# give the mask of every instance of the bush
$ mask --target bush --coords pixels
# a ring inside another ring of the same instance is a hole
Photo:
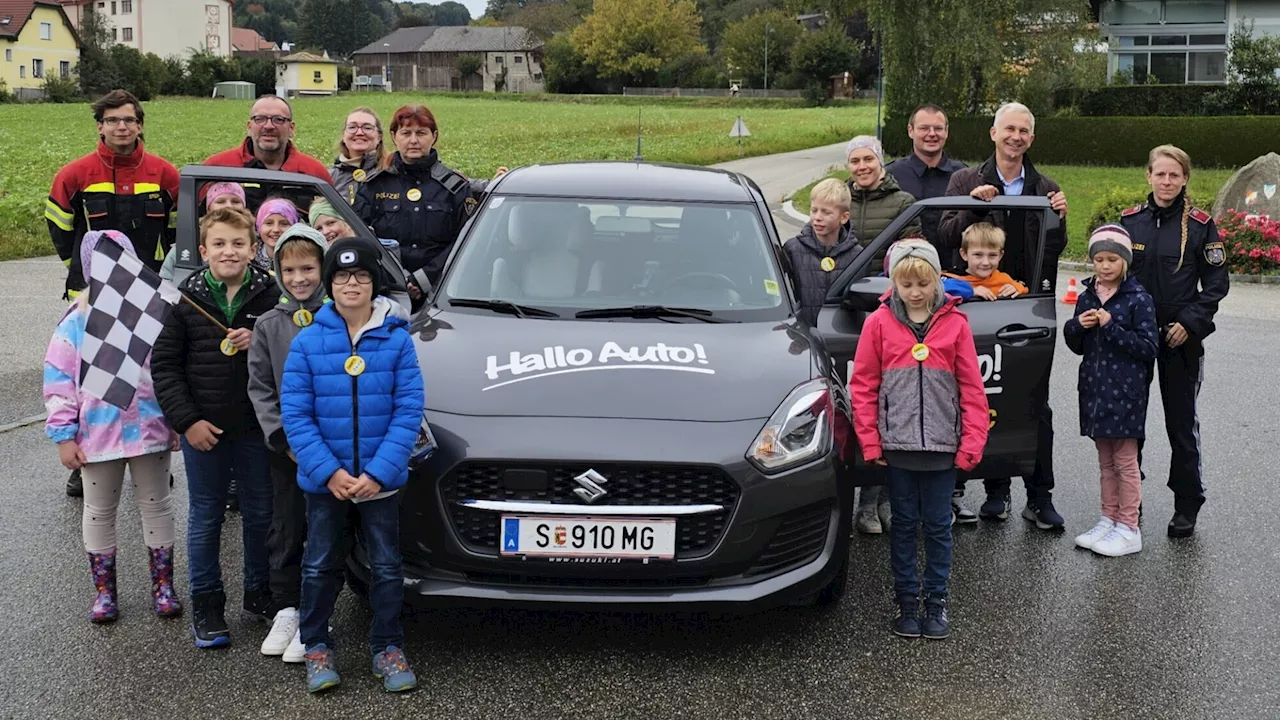
[[[1053,91],[1052,106],[1058,108],[1076,107],[1079,115],[1093,117],[1136,116],[1199,116],[1205,107],[1206,98],[1221,90],[1218,86],[1202,85],[1116,85],[1094,89],[1062,88]]]
[[[13,102],[15,99],[12,94],[8,91],[6,82],[0,77],[0,104]]]
[[[1240,167],[1255,159],[1266,148],[1274,147],[1275,138],[1280,136],[1280,117],[1268,116],[1242,117],[1059,117],[1037,118],[1036,139],[1030,153],[1035,162],[1050,164],[1121,166],[1145,166],[1150,148],[1167,143],[1173,144],[1189,152],[1196,167]],[[989,133],[992,117],[951,117],[947,152],[953,157],[969,160],[979,160],[989,157],[994,150]],[[887,154],[902,156],[910,152],[911,143],[906,134],[905,122],[889,118],[884,128],[884,143]]]
[[[256,94],[260,95],[275,92],[276,84],[276,65],[274,61],[260,58],[240,58],[239,63],[239,80],[254,83]],[[341,90],[341,71],[345,66],[339,65],[339,86]]]
[[[1227,253],[1227,264],[1231,271],[1243,274],[1274,274],[1280,270],[1280,223],[1264,215],[1251,215],[1234,210],[1228,210],[1217,220],[1217,228]]]
[[[54,103],[74,103],[82,99],[78,80],[73,76],[61,76],[51,73],[47,73],[43,83],[44,101]]]
[[[338,85],[340,91],[346,92],[351,90],[354,82],[354,69],[351,65],[340,64],[338,67]],[[272,70],[274,76],[275,66],[272,62]]]
[[[1096,203],[1085,229],[1090,233],[1099,226],[1110,223],[1119,223],[1123,210],[1147,202],[1147,195],[1143,191],[1117,187],[1113,187]]]

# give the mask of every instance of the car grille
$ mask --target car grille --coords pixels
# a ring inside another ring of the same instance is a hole
[[[744,576],[749,577],[778,573],[811,561],[820,554],[825,544],[831,515],[829,502],[821,502],[786,513],[769,543]]]
[[[676,505],[717,504],[725,508],[719,512],[677,517],[677,559],[698,557],[710,552],[722,534],[739,497],[739,486],[719,468],[708,466],[646,464],[626,465],[543,465],[522,463],[518,465],[462,464],[440,480],[440,490],[454,530],[464,545],[472,551],[497,554],[499,542],[499,513],[457,505],[461,500],[528,501],[582,506],[582,502],[572,492],[580,486],[573,478],[590,468],[606,476],[608,493],[600,505]],[[539,490],[518,490],[504,487],[503,474],[513,468],[523,470],[539,470],[547,473],[547,488]]]

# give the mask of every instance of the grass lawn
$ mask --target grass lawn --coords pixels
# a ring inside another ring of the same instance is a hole
[[[438,145],[444,162],[470,176],[489,177],[496,167],[569,160],[630,159],[635,155],[637,110],[643,109],[644,157],[648,160],[706,165],[738,158],[738,143],[727,135],[740,113],[752,134],[743,144],[746,155],[771,154],[833,143],[874,129],[875,103],[844,104],[822,108],[787,107],[788,101],[734,105],[724,101],[700,102],[690,99],[622,98],[609,102],[566,97],[550,102],[529,101],[548,98],[523,97],[518,101],[495,96],[424,95],[420,94],[350,94],[335,98],[308,98],[294,102],[298,146],[327,164],[333,160],[341,127],[350,108],[368,104],[386,121],[398,106],[411,102],[427,103],[436,115],[441,132]],[[62,165],[92,150],[96,133],[89,104],[0,105],[0,144],[8,148],[0,178],[0,260],[50,254],[52,249],[43,218],[44,206],[52,178]],[[237,145],[244,137],[250,101],[174,98],[145,103],[147,148],[179,166],[200,162],[213,153]]]
[[[1057,181],[1068,198],[1069,210],[1067,221],[1068,243],[1064,258],[1081,260],[1086,256],[1087,231],[1086,226],[1100,200],[1113,188],[1123,188],[1139,194],[1148,190],[1142,168],[1128,168],[1050,165],[1038,165],[1036,169]],[[1198,206],[1210,210],[1217,193],[1235,171],[1228,169],[1202,169],[1193,171],[1189,191]],[[809,207],[809,192],[816,182],[797,191],[793,197],[793,203],[798,210],[807,214]],[[827,175],[844,180],[849,176],[847,170],[837,169]]]

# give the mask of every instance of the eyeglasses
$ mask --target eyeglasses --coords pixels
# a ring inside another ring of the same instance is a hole
[[[348,270],[339,270],[334,273],[333,282],[336,285],[344,285],[350,282],[353,277],[359,285],[368,285],[372,283],[372,274],[370,271],[361,269],[353,272]]]
[[[138,117],[127,116],[129,117],[106,117],[101,121],[108,126],[115,127],[122,123],[130,128],[136,126],[139,122]]]
[[[363,132],[366,134],[372,134],[377,131],[377,127],[372,124],[362,124],[350,123],[345,126],[345,130],[350,133]]]
[[[268,122],[275,126],[280,127],[292,122],[292,118],[283,116],[267,116],[255,115],[250,118],[251,123],[258,126],[265,126]]]

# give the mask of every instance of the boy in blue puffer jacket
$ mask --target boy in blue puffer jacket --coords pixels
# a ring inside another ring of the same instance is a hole
[[[332,302],[315,313],[314,322],[294,339],[287,357],[281,388],[281,416],[288,443],[298,461],[298,483],[306,495],[308,535],[303,559],[300,634],[305,648],[308,692],[318,692],[339,684],[328,627],[339,590],[349,542],[348,517],[357,513],[369,554],[371,573],[369,600],[374,615],[370,637],[374,674],[382,679],[385,690],[393,692],[416,688],[416,678],[404,655],[400,614],[403,596],[403,574],[399,543],[399,505],[394,495],[408,480],[408,463],[419,431],[425,400],[422,376],[407,324],[384,296],[387,282],[380,264],[380,249],[369,240],[348,238],[335,242],[325,255],[322,278]]]

